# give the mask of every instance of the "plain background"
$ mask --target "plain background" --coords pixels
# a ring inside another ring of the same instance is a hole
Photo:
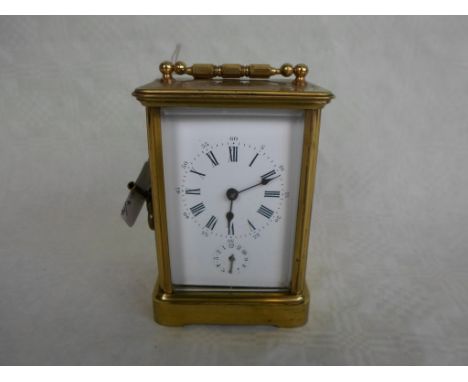
[[[468,364],[468,122],[468,18],[459,17],[0,17],[0,364],[464,364]],[[152,320],[151,294],[155,277],[154,240],[143,216],[131,230],[120,220],[119,211],[126,195],[125,184],[136,176],[147,156],[144,108],[129,94],[137,86],[159,77],[158,62],[170,58],[177,43],[183,44],[180,59],[190,62],[290,63],[306,62],[310,67],[310,81],[332,90],[338,97],[324,109],[307,276],[312,295],[309,324],[301,328],[194,326],[175,328],[158,327]]]

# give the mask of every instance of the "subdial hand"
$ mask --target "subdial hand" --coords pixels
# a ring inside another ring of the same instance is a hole
[[[230,262],[230,267],[228,273],[232,273],[234,261],[235,261],[235,257],[234,254],[231,254],[228,259]]]

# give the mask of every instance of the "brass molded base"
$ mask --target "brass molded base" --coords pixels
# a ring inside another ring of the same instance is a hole
[[[164,293],[157,285],[153,295],[154,318],[157,323],[168,326],[180,326],[192,324],[220,324],[243,325],[271,325],[281,327],[296,327],[304,325],[307,321],[309,305],[309,294],[306,286],[302,295],[293,295],[285,293],[231,292],[201,292],[177,291],[172,294]]]

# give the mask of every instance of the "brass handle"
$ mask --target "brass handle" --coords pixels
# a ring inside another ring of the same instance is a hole
[[[304,64],[299,64],[294,67],[290,64],[286,63],[279,68],[275,68],[267,64],[252,64],[248,65],[232,64],[215,65],[211,64],[194,64],[189,67],[183,62],[179,61],[174,64],[168,61],[165,61],[160,64],[159,68],[163,76],[162,81],[168,83],[172,82],[173,78],[172,76],[173,72],[180,75],[187,74],[192,76],[196,79],[209,79],[217,77],[226,78],[239,78],[243,77],[256,78],[268,78],[274,75],[282,74],[285,78],[295,74],[295,78],[294,82],[301,84],[305,82],[305,78],[308,73],[308,67]]]

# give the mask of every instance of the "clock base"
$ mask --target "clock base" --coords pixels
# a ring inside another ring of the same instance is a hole
[[[302,326],[307,322],[309,306],[309,295],[307,287],[304,288],[304,293],[299,295],[292,295],[287,293],[275,292],[262,293],[256,292],[199,292],[179,291],[169,294],[163,292],[157,285],[153,294],[154,319],[157,323],[167,326],[183,326],[193,324],[258,325],[270,325],[280,327],[289,328]]]

